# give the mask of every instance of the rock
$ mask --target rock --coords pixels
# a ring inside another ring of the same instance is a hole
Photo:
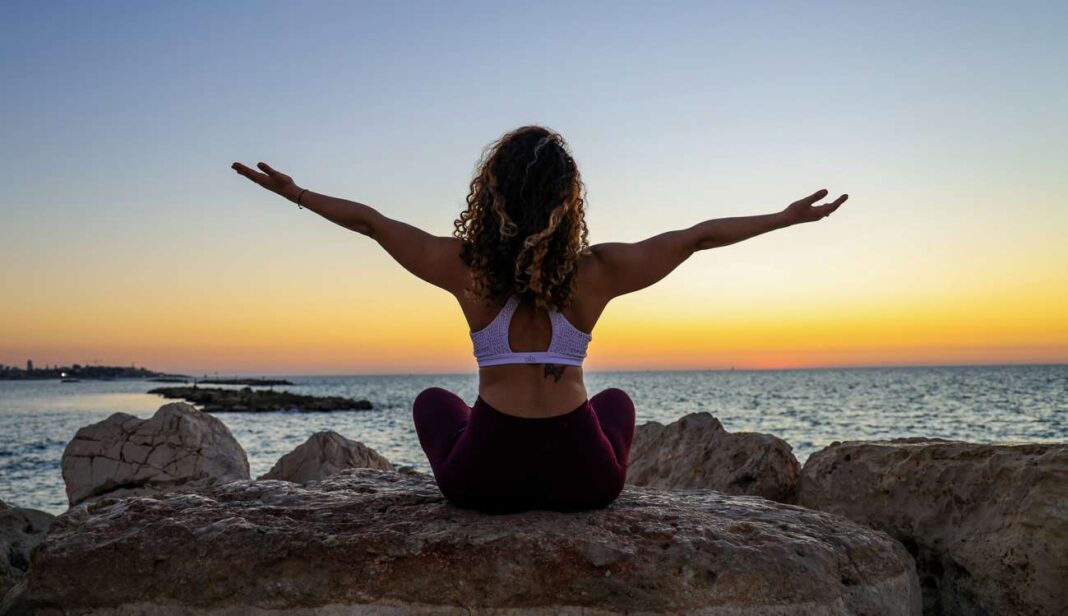
[[[1068,444],[987,445],[929,439],[898,439],[893,441],[836,443],[809,458],[803,470],[799,501],[804,506],[840,514],[884,531],[903,542],[915,556],[924,592],[925,612],[935,614],[992,614],[1068,615]]]
[[[630,454],[627,482],[634,485],[664,488],[709,488],[730,494],[759,496],[786,503],[795,503],[800,466],[789,444],[774,436],[756,433],[728,433],[717,419],[707,412],[689,414],[666,426],[656,422],[649,422],[637,427]]]
[[[249,478],[249,465],[245,452],[226,426],[219,420],[183,402],[165,404],[147,421],[125,413],[115,413],[103,421],[81,428],[66,448],[62,456],[61,467],[70,505],[101,495],[143,494],[182,488],[190,489],[209,484]]]
[[[0,500],[0,600],[24,576],[28,567],[30,551],[40,542],[55,516],[43,511],[32,509],[11,507]]]
[[[674,613],[699,610],[707,615],[918,615],[920,597],[913,562],[903,547],[886,535],[836,516],[752,497],[730,496],[707,490],[673,491],[628,487],[608,509],[576,513],[537,511],[495,516],[459,509],[446,503],[429,475],[351,468],[307,487],[283,481],[240,481],[212,487],[199,493],[107,498],[77,506],[58,518],[37,552],[25,584],[8,599],[11,614],[38,613],[60,606],[70,614],[158,613],[300,614],[553,614]]]
[[[333,431],[322,431],[314,434],[304,443],[279,459],[268,473],[262,475],[258,479],[275,479],[304,484],[313,481],[317,481],[348,468],[370,468],[382,470],[392,470],[393,466],[389,461],[374,450],[358,442],[350,440]]]
[[[207,413],[293,411],[302,412],[318,412],[364,410],[372,409],[372,404],[366,400],[357,400],[336,396],[316,396],[266,390],[254,390],[247,386],[240,389],[194,387],[162,387],[153,389],[148,392],[160,395],[169,399],[179,398],[203,406],[202,410]]]

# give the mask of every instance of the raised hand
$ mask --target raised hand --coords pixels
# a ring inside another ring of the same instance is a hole
[[[265,173],[258,172],[238,162],[234,162],[231,167],[238,173],[261,186],[286,198],[291,200],[295,198],[295,192],[299,189],[291,177],[274,169],[264,162],[259,162],[257,166]]]
[[[834,212],[838,207],[848,199],[848,194],[843,194],[832,202],[818,205],[813,205],[828,194],[827,189],[822,189],[809,196],[794,202],[782,212],[791,223],[800,223],[817,221],[822,219]]]

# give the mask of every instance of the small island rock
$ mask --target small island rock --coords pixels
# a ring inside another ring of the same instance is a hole
[[[164,387],[152,389],[147,393],[154,393],[169,399],[182,399],[194,404],[200,405],[205,413],[294,411],[299,412],[319,412],[369,410],[374,407],[368,400],[356,400],[338,396],[318,396],[299,394],[285,391],[255,390],[248,386],[238,389],[193,386]]]
[[[630,453],[627,482],[634,485],[664,488],[707,488],[738,495],[754,495],[785,503],[795,503],[800,466],[789,444],[775,436],[757,433],[727,432],[717,418],[706,412],[687,415],[667,425],[652,421],[637,427]]]
[[[836,443],[808,458],[802,473],[800,503],[804,506],[840,514],[886,532],[901,541],[915,556],[923,588],[926,613],[946,615],[1000,614],[1068,615],[1068,444],[992,445],[918,438],[884,441]]]
[[[40,613],[56,607],[77,614],[163,613],[350,614],[537,614],[698,613],[715,616],[854,615],[919,615],[920,598],[914,565],[904,547],[886,535],[837,516],[756,498],[729,496],[708,490],[674,491],[630,487],[607,509],[575,513],[538,511],[492,516],[447,505],[431,476],[353,468],[305,486],[283,481],[239,481],[211,487],[199,493],[110,498],[77,506],[57,518],[45,540],[37,547],[31,571],[6,604],[12,614]]]
[[[387,459],[362,443],[350,440],[333,431],[322,431],[314,434],[304,443],[280,458],[268,472],[257,479],[274,479],[304,484],[313,481],[317,481],[349,468],[369,468],[383,470],[392,470],[393,466]]]
[[[61,459],[62,474],[70,504],[75,505],[87,499],[104,495],[143,494],[249,478],[249,466],[246,454],[224,423],[184,402],[163,404],[150,419],[144,420],[125,413],[115,413],[103,421],[81,428],[66,448]]]

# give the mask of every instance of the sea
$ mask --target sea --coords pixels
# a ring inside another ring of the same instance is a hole
[[[710,412],[731,432],[752,431],[774,434],[788,441],[802,464],[813,453],[835,441],[920,436],[980,442],[1068,442],[1068,365],[1013,365],[767,370],[586,373],[589,395],[610,387],[626,389],[635,403],[638,423],[653,421],[668,423],[694,412]],[[68,508],[60,467],[62,452],[77,430],[119,411],[147,419],[166,401],[147,390],[167,384],[133,379],[108,381],[0,381],[0,499],[10,505],[40,509],[57,514]],[[313,395],[337,395],[372,401],[374,410],[325,413],[228,413],[218,415],[247,452],[253,478],[268,471],[277,459],[318,431],[331,430],[370,446],[395,464],[430,471],[417,440],[411,416],[411,403],[421,390],[433,386],[448,388],[472,405],[477,395],[476,373],[451,375],[289,376],[294,385],[274,388]]]

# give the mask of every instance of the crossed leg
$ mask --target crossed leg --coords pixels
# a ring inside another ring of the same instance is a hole
[[[420,392],[413,404],[413,418],[420,443],[432,467],[437,471],[446,461],[460,435],[467,426],[470,419],[471,409],[458,395],[439,387],[432,387]],[[625,467],[629,461],[629,453],[635,429],[635,409],[632,401],[626,392],[618,388],[608,388],[592,397],[590,403],[603,432],[610,442],[618,462]]]
[[[629,453],[635,430],[635,409],[632,401],[626,392],[618,388],[609,388],[602,391],[591,398],[590,403],[600,423],[602,431],[608,439],[612,446],[617,459],[621,465],[626,466],[629,462]]]
[[[445,389],[438,387],[431,387],[421,392],[416,398],[413,404],[413,418],[420,443],[433,469],[437,472],[446,461],[462,431],[468,426],[471,410],[459,396]]]

